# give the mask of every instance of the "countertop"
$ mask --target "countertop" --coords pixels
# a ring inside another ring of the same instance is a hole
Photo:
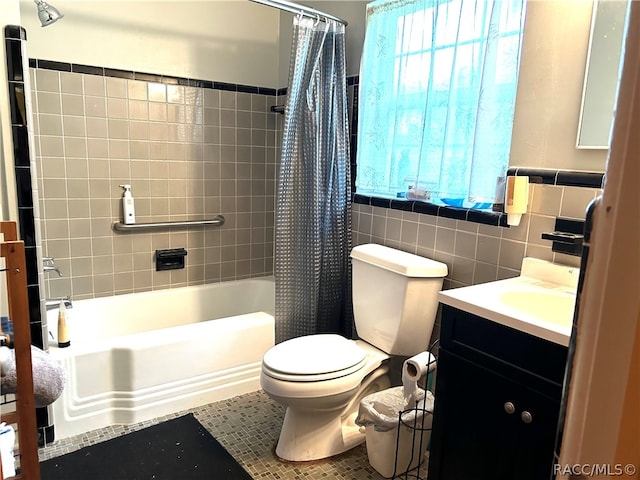
[[[523,262],[522,275],[518,277],[443,291],[438,294],[440,302],[489,320],[562,345],[568,345],[571,332],[575,300],[575,294],[579,270],[574,267],[553,264],[541,260],[525,258]]]

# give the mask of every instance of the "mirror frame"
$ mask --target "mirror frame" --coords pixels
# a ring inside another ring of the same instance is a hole
[[[594,0],[591,27],[584,80],[576,143],[576,149],[608,149],[611,131],[613,123],[617,90],[621,72],[621,57],[625,34],[630,0]]]

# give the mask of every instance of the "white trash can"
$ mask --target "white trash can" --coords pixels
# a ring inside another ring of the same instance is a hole
[[[434,397],[431,392],[422,393],[416,400],[417,404],[407,406],[404,396],[404,387],[398,386],[368,395],[361,400],[358,416],[355,423],[365,428],[367,451],[369,462],[376,471],[386,478],[402,474],[419,466],[423,460],[430,440]],[[400,412],[404,412],[402,416],[402,423],[398,422]]]
[[[16,475],[14,454],[15,440],[15,431],[11,425],[6,425],[4,421],[0,425],[0,451],[2,459],[1,466],[2,464],[2,474],[0,475],[0,479],[12,477]]]

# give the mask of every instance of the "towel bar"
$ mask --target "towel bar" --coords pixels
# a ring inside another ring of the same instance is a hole
[[[206,220],[173,221],[169,222],[144,223],[126,224],[119,222],[113,223],[114,230],[121,232],[141,230],[172,228],[202,226],[210,225],[221,226],[225,223],[225,219],[222,215],[218,215],[214,219]]]

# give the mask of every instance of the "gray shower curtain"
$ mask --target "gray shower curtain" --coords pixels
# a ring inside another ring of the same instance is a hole
[[[344,24],[298,17],[294,21],[293,43],[289,74],[288,98],[286,104],[275,222],[276,342],[303,335],[319,333],[340,333],[351,336],[351,285],[349,256],[351,241],[351,194],[346,87]]]

